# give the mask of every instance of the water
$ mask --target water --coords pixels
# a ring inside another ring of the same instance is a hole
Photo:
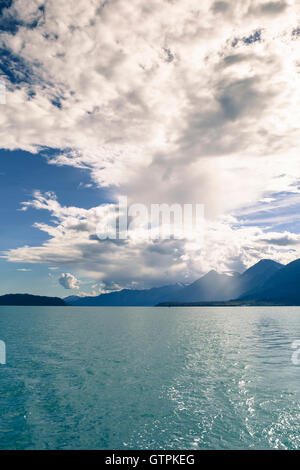
[[[279,307],[273,308],[162,308],[0,307],[0,339],[7,343],[7,365],[0,365],[0,449],[7,449],[281,449],[300,449],[300,367],[292,364],[292,341],[300,339],[300,308]]]

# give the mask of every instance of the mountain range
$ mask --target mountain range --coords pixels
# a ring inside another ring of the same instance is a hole
[[[0,297],[0,305],[3,306],[66,306],[65,301],[60,298],[56,297],[48,297],[35,295],[25,294],[7,294]]]
[[[238,298],[243,295],[249,292],[253,292],[263,286],[266,282],[284,266],[274,261],[265,259],[260,261],[242,274],[236,273],[224,274],[220,274],[215,271],[211,271],[190,285],[186,286],[182,291],[177,293],[173,298],[169,298],[169,300],[184,302],[213,301],[225,301]]]
[[[253,299],[257,301],[273,302],[279,304],[300,305],[300,259],[297,259],[280,269],[273,275],[267,279],[265,283],[257,288],[249,291],[240,296],[239,300],[245,301]]]
[[[175,284],[166,286],[142,290],[136,290],[124,289],[119,291],[103,294],[93,297],[80,297],[72,296],[64,299],[67,304],[74,306],[153,306],[161,302],[170,300],[185,287],[181,284]]]
[[[220,274],[213,270],[189,285],[178,284],[143,290],[136,290],[124,289],[120,291],[104,294],[94,297],[78,297],[74,296],[64,299],[67,304],[75,306],[137,306],[174,305],[216,302],[240,304],[248,303],[253,304],[273,304],[300,305],[300,259],[285,266],[270,259],[263,259],[242,273]]]
[[[81,297],[77,296],[70,296],[64,299],[56,297],[47,297],[24,294],[11,294],[0,296],[0,305],[51,306],[62,306],[66,305],[75,306],[150,306],[159,305],[163,306],[182,305],[290,305],[300,305],[300,258],[286,265],[281,264],[269,259],[263,259],[241,274],[236,272],[225,274],[217,273],[214,269],[189,285],[184,285],[179,283],[150,289],[138,290],[125,289],[96,296]]]

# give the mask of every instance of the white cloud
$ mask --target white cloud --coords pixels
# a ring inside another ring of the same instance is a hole
[[[7,14],[13,13],[23,24],[14,35],[4,31],[0,36],[0,43],[22,61],[18,84],[8,84],[6,104],[0,117],[0,141],[3,148],[40,152],[45,147],[58,150],[48,163],[88,169],[95,185],[114,187],[115,195],[126,194],[131,202],[153,203],[194,202],[205,204],[208,221],[206,248],[181,241],[177,247],[162,243],[158,246],[132,242],[122,245],[100,242],[89,237],[95,233],[97,210],[61,206],[53,194],[37,194],[34,200],[23,205],[48,210],[55,217],[56,225],[36,224],[37,228],[49,234],[49,240],[40,246],[19,248],[6,253],[10,261],[63,264],[74,267],[85,275],[109,282],[114,280],[122,285],[139,280],[146,283],[165,281],[183,275],[189,277],[212,267],[224,268],[228,265],[247,265],[259,257],[272,256],[279,260],[289,260],[296,253],[260,241],[264,236],[260,229],[248,227],[235,228],[236,220],[228,215],[238,212],[277,192],[298,192],[300,87],[299,80],[299,37],[293,33],[298,27],[299,1],[235,0],[228,1],[170,0],[109,0],[100,5],[96,0],[47,1],[17,0]],[[45,5],[44,14],[39,7]]]
[[[60,277],[59,276],[59,281],[60,285],[64,287],[66,289],[79,289],[79,285],[78,285],[80,281],[73,275],[69,273],[62,273]]]
[[[265,233],[263,229],[255,226],[242,226],[234,216],[224,216],[214,220],[207,220],[204,232],[204,240],[201,244],[195,232],[194,238],[179,240],[156,240],[129,238],[125,240],[100,240],[95,236],[97,223],[104,213],[105,206],[87,210],[74,207],[62,207],[52,194],[44,195],[36,192],[36,198],[26,205],[50,211],[52,218],[56,222],[52,225],[36,224],[36,228],[48,233],[49,239],[40,246],[25,246],[5,252],[2,256],[12,262],[54,264],[76,272],[82,278],[98,281],[98,288],[93,287],[94,292],[104,292],[127,287],[141,288],[181,281],[186,282],[192,281],[210,269],[221,271],[235,270],[240,271],[262,258],[271,258],[280,262],[286,263],[296,258],[300,248],[297,236],[287,231]]]
[[[295,119],[299,105],[299,84],[297,42],[291,33],[297,25],[296,15],[299,8],[298,2],[265,2],[261,1],[199,2],[195,0],[176,2],[155,0],[151,2],[119,0],[107,2],[101,8],[98,1],[69,1],[67,5],[51,0],[45,6],[45,15],[34,28],[21,27],[15,35],[2,34],[2,43],[25,62],[31,71],[31,78],[20,87],[11,87],[7,97],[7,105],[1,119],[1,145],[5,148],[21,148],[33,151],[45,146],[63,150],[52,161],[56,164],[66,164],[90,169],[93,178],[100,185],[123,185],[133,197],[141,200],[143,195],[138,181],[147,174],[156,181],[157,186],[168,185],[175,191],[180,190],[180,176],[182,171],[194,197],[217,200],[218,205],[223,197],[222,191],[215,191],[218,183],[213,166],[218,165],[217,156],[231,156],[228,170],[234,170],[236,158],[246,170],[251,159],[256,156],[270,160],[284,155],[287,161],[294,152],[297,157],[299,124]],[[41,2],[18,0],[12,8],[26,24],[35,15],[39,19]],[[257,30],[262,31],[261,40],[250,44],[242,40]],[[200,182],[205,181],[203,194],[195,180],[195,173]],[[261,180],[257,182],[256,193],[263,192],[264,186]],[[290,165],[285,161],[284,166],[289,171]],[[241,40],[233,47],[236,37]],[[60,108],[52,104],[59,101]]]

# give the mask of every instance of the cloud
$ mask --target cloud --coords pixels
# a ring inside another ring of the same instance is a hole
[[[62,273],[59,279],[59,281],[60,285],[64,287],[66,289],[79,289],[79,285],[78,285],[80,281],[73,275],[69,273]]]
[[[273,237],[270,233],[268,238],[261,238],[261,242],[272,245],[283,246],[291,246],[300,245],[300,240],[299,236],[290,234],[283,234],[281,235],[277,234],[277,236]]]
[[[272,15],[276,15],[282,13],[288,6],[288,4],[284,1],[275,1],[271,2],[263,3],[260,8],[263,13],[271,14]]]
[[[229,10],[230,9],[230,5],[228,2],[220,1],[216,1],[218,2],[214,2],[212,6],[212,11],[215,13],[223,13]]]
[[[192,177],[196,165],[200,177],[211,180],[211,187],[217,184],[213,170],[208,174],[203,169],[206,157],[233,156],[247,164],[252,155],[272,158],[277,154],[290,153],[298,146],[294,117],[299,105],[297,62],[297,46],[291,34],[297,26],[296,16],[298,5],[292,1],[287,9],[284,2],[241,1],[229,2],[211,2],[185,1],[178,3],[154,0],[149,8],[148,2],[118,0],[106,3],[101,9],[96,1],[72,1],[60,6],[54,1],[28,1],[18,0],[9,10],[22,24],[14,34],[2,33],[2,47],[16,58],[16,74],[27,72],[17,83],[11,78],[5,111],[1,119],[1,145],[5,148],[21,148],[34,152],[44,147],[60,149],[52,160],[52,164],[76,166],[89,169],[97,185],[129,185],[134,180],[133,195],[140,198],[142,194],[136,185],[139,175],[153,168],[153,163],[160,159],[161,175],[157,182],[159,187],[165,174],[179,172],[184,163],[185,176],[197,192]],[[235,54],[245,59],[228,67],[224,58]],[[260,29],[261,41],[244,43],[242,39],[250,36]],[[280,11],[280,21],[266,14],[271,10]],[[222,199],[223,194],[214,191],[214,198]],[[235,38],[242,38],[235,47],[231,44]],[[229,16],[218,14],[228,10]],[[263,192],[263,185],[257,190]]]
[[[40,246],[26,246],[10,250],[5,255],[10,261],[57,264],[109,283],[114,279],[122,286],[138,280],[142,283],[164,282],[179,276],[193,277],[212,267],[222,269],[247,265],[260,256],[273,254],[279,260],[286,260],[293,255],[262,242],[263,230],[247,226],[235,228],[241,221],[232,216],[248,206],[253,207],[264,197],[281,192],[298,192],[299,124],[298,113],[300,104],[298,23],[299,1],[267,1],[257,0],[213,1],[184,0],[177,2],[162,0],[114,0],[101,3],[93,0],[70,0],[66,2],[35,0],[18,0],[2,14],[7,18],[16,18],[14,25],[0,31],[0,46],[3,53],[0,63],[7,85],[6,104],[0,117],[0,141],[3,148],[25,150],[43,155],[50,164],[88,170],[94,186],[111,188],[114,199],[120,194],[128,195],[129,202],[150,203],[204,203],[208,222],[206,248],[184,241],[175,246],[133,241],[123,244],[100,242],[95,237],[98,208],[87,209],[61,205],[54,194],[35,194],[34,200],[24,203],[23,208],[32,207],[49,211],[54,218],[55,224],[35,224],[36,228],[48,234],[49,239]]]
[[[212,268],[225,273],[230,270],[241,271],[265,256],[283,263],[291,262],[296,256],[295,247],[271,242],[284,236],[292,240],[296,239],[295,235],[286,231],[284,234],[277,232],[266,233],[262,227],[252,226],[243,226],[235,216],[222,216],[215,220],[206,220],[202,242],[194,231],[189,239],[170,240],[164,239],[152,240],[146,237],[140,238],[132,237],[117,243],[113,240],[99,240],[95,235],[99,219],[105,225],[106,205],[87,210],[74,207],[62,206],[52,193],[44,195],[36,193],[35,198],[24,207],[34,206],[39,210],[46,210],[50,212],[52,225],[36,224],[36,228],[48,234],[48,239],[39,246],[25,246],[9,250],[2,254],[9,262],[40,264],[54,264],[64,269],[75,271],[77,275],[88,280],[97,281],[103,292],[118,288],[143,288],[175,282],[191,282]],[[63,274],[63,283],[67,276],[74,276],[69,274]],[[75,277],[73,285],[78,287]],[[267,239],[272,241],[267,244]]]

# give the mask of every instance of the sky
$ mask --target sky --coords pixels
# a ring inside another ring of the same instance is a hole
[[[19,292],[47,295],[94,295],[124,288],[146,288],[180,282],[188,284],[213,268],[221,272],[242,271],[264,257],[285,263],[300,257],[300,82],[300,5],[298,1],[234,0],[225,1],[173,0],[39,0],[0,0],[0,82],[5,85],[5,102],[0,103],[0,213],[2,217],[0,240],[0,293]],[[204,238],[196,232],[183,239],[152,239],[138,236],[133,224],[130,238],[123,240],[102,240],[95,235],[105,227],[108,209],[116,206],[119,196],[126,196],[129,204],[203,204],[205,213]]]

